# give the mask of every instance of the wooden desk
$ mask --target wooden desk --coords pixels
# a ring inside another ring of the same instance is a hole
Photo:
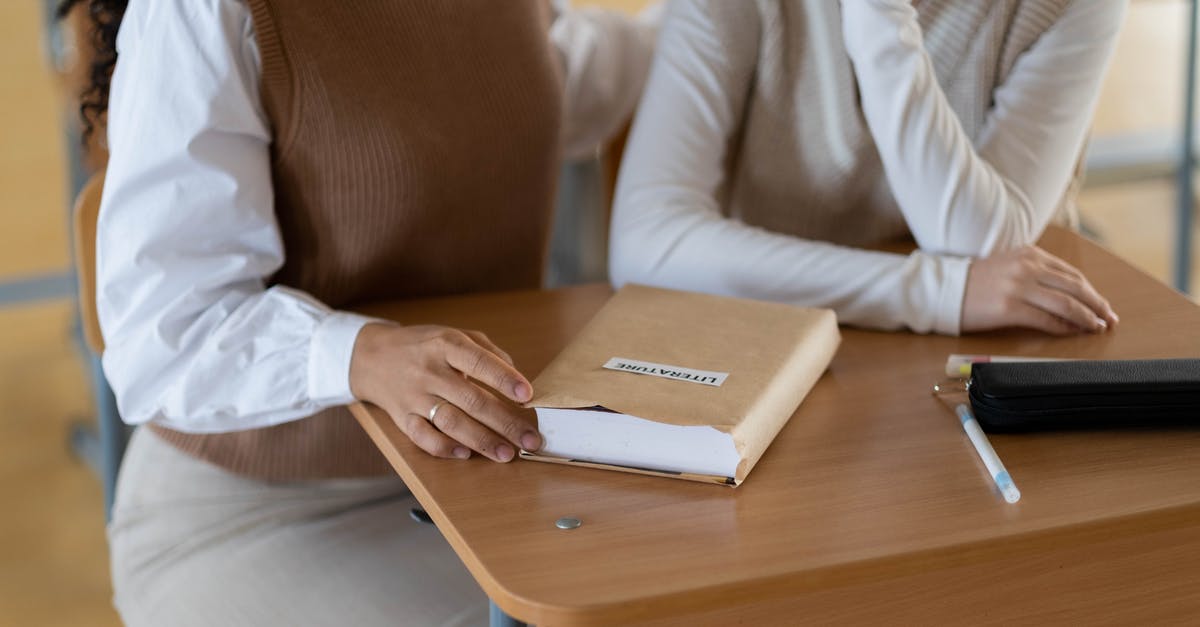
[[[1200,308],[1091,243],[1055,229],[1042,245],[1080,267],[1113,303],[1123,322],[1110,334],[1059,339],[1019,331],[959,338],[844,330],[844,343],[831,367],[740,489],[527,462],[498,465],[479,459],[462,462],[431,459],[410,443],[379,410],[355,412],[484,589],[507,613],[537,625],[674,624],[774,624],[790,620],[894,623],[1044,621],[1147,623],[1200,616],[1200,430],[1136,431],[995,436],[992,441],[1024,494],[1018,505],[1004,504],[953,416],[930,395],[948,353],[986,353],[1098,358],[1200,356]],[[407,322],[432,322],[481,328],[513,354],[523,371],[537,373],[607,297],[608,287],[596,286],[549,292],[512,293],[399,304],[374,311]],[[579,530],[559,531],[553,521],[566,514],[584,520]]]

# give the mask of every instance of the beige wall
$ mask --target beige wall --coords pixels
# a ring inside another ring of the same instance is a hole
[[[1179,126],[1182,113],[1183,81],[1185,72],[1183,55],[1186,36],[1187,3],[1183,0],[1139,0],[1131,3],[1119,40],[1114,60],[1102,91],[1095,121],[1096,135],[1121,134],[1136,132],[1172,131]]]

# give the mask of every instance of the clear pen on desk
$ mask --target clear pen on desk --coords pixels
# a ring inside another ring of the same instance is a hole
[[[958,404],[955,410],[967,435],[1007,503],[1015,503],[1019,501],[1021,495],[1011,477],[988,440],[982,429],[968,407],[964,404]]]

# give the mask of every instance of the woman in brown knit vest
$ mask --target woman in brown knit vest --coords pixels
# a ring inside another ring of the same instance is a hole
[[[372,301],[540,286],[559,158],[588,154],[630,114],[644,79],[654,35],[653,18],[632,20],[601,11],[554,10],[545,0],[431,0],[312,3],[292,0],[68,0],[87,3],[96,22],[99,60],[83,113],[91,124],[106,120],[110,158],[98,226],[97,304],[106,343],[104,365],[125,422],[138,425],[121,471],[110,534],[116,606],[130,625],[479,624],[487,600],[434,528],[407,520],[413,499],[343,407],[358,398],[384,407],[413,442],[436,457],[510,461],[518,448],[537,449],[542,441],[532,420],[503,401],[527,401],[531,385],[501,349],[480,333],[436,326],[407,327],[347,313]]]

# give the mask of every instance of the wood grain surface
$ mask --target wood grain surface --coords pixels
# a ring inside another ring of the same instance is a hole
[[[1200,609],[1200,569],[1194,568],[1200,550],[1200,429],[1083,432],[993,436],[992,442],[1024,494],[1018,505],[1002,501],[956,420],[930,393],[950,352],[1098,358],[1200,357],[1200,307],[1103,250],[1067,231],[1051,229],[1041,244],[1081,268],[1113,303],[1123,322],[1109,333],[1060,339],[1018,330],[956,338],[844,329],[844,343],[833,363],[742,487],[735,489],[546,464],[434,460],[412,445],[380,410],[358,406],[355,412],[490,596],[511,615],[539,625],[604,625],[641,621],[727,624],[749,620],[760,625],[802,619],[902,622],[915,619],[991,621],[1085,619],[1089,622],[1194,616]],[[508,351],[527,375],[535,375],[605,301],[607,285],[553,291],[482,295],[382,306],[369,312],[410,323],[433,322],[482,329]],[[575,531],[556,530],[554,520],[568,514],[584,521]]]

